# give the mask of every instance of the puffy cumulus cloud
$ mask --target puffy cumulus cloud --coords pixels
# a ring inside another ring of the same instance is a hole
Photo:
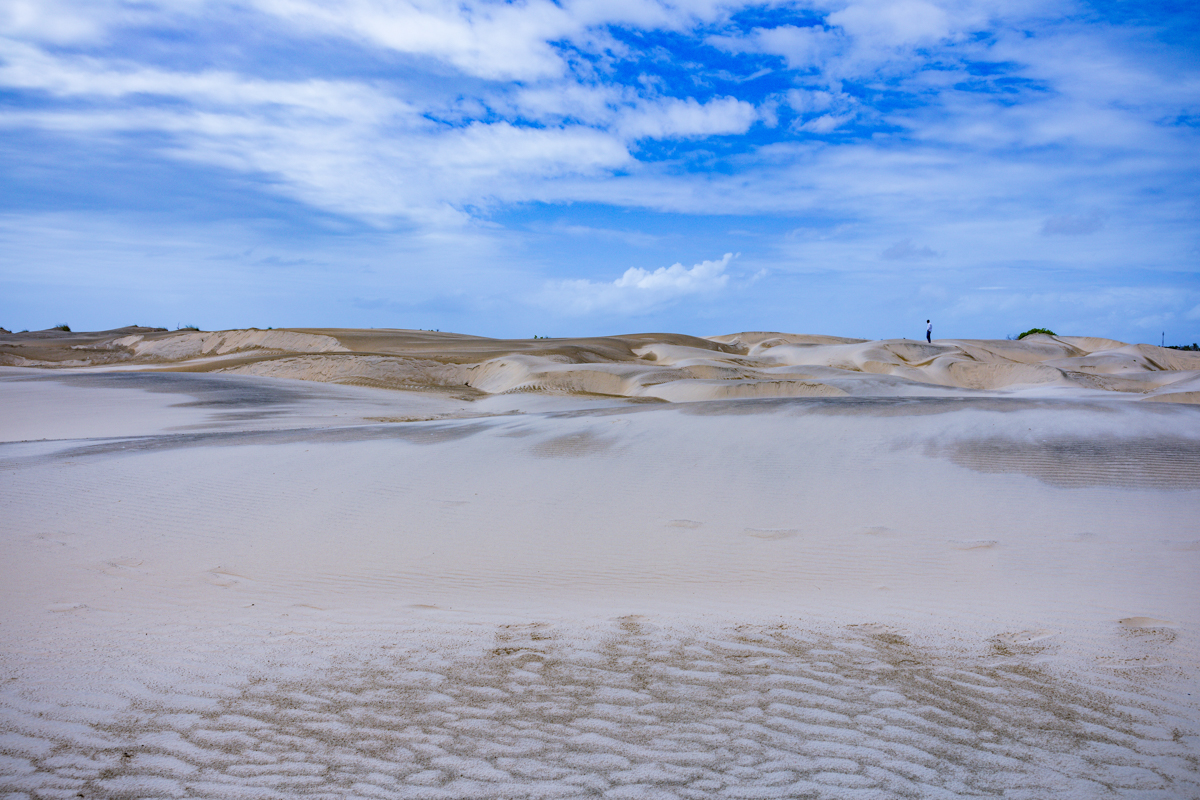
[[[717,289],[723,287],[729,278],[723,272],[733,257],[733,253],[727,253],[718,261],[704,261],[688,269],[678,263],[666,268],[658,268],[652,272],[639,268],[631,268],[619,279],[612,284],[616,287],[676,295],[689,294]]]
[[[626,315],[646,313],[676,302],[686,297],[716,293],[727,285],[730,276],[724,271],[734,257],[734,253],[726,253],[720,260],[704,261],[687,269],[680,263],[650,271],[640,268],[630,268],[619,278],[610,282],[597,282],[584,279],[551,282],[546,286],[538,299],[540,304],[559,312],[576,315],[599,313]]]

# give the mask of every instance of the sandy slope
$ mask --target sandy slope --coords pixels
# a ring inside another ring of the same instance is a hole
[[[197,332],[128,328],[109,332],[77,334],[50,331],[0,336],[0,365],[45,367],[128,366],[220,372],[392,388],[454,391],[465,397],[523,391],[603,395],[679,401],[758,397],[837,396],[944,396],[963,392],[1089,390],[1119,393],[1144,399],[1194,403],[1200,387],[1200,354],[1097,338],[1033,336],[1020,341],[940,340],[932,344],[912,340],[862,341],[823,336],[768,333],[743,333],[706,339],[674,334],[644,334],[584,339],[504,340],[420,331],[315,329]]]
[[[668,335],[518,344],[444,334],[306,331],[201,337],[123,331],[26,347],[24,358],[51,362],[69,346],[108,367],[0,368],[0,598],[0,791],[15,797],[819,797],[1200,797],[1200,636],[1200,411],[1192,402],[1132,403],[1192,380],[1188,355],[1091,339],[935,344],[747,334],[710,341]],[[326,384],[243,373],[308,365]],[[1045,383],[997,384],[1027,368],[1061,376]],[[405,381],[419,392],[342,384]],[[1082,381],[1129,379],[1148,393]]]

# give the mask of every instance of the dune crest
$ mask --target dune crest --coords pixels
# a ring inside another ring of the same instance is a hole
[[[829,336],[768,332],[746,332],[705,338],[663,333],[561,339],[505,340],[430,331],[326,329],[239,330],[210,332],[125,328],[92,334],[51,331],[0,335],[0,366],[51,367],[109,367],[228,373],[410,390],[454,391],[462,398],[518,392],[607,396],[679,402],[740,398],[870,396],[958,396],[977,393],[1101,392],[1114,396],[1194,404],[1200,395],[1200,354],[1100,338],[1036,335],[1020,340],[863,340]]]

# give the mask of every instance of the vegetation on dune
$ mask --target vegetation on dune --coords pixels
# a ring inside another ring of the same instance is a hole
[[[1167,346],[1166,345],[1167,349],[1172,349],[1184,351],[1200,351],[1200,347],[1197,343],[1193,343],[1190,345],[1177,345]]]
[[[1053,331],[1046,328],[1032,328],[1016,336],[1016,340],[1021,340],[1028,336],[1035,334],[1043,334],[1053,336],[1057,335]]]
[[[57,324],[50,329],[57,330],[65,332],[70,332],[71,330],[68,324]]]
[[[197,326],[193,325],[179,325],[176,330],[193,331],[198,331],[200,330]]]

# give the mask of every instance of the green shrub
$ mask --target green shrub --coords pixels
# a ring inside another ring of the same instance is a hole
[[[71,331],[69,325],[65,324],[59,324],[52,327],[52,330],[57,330],[67,332]]]
[[[1046,328],[1032,328],[1020,334],[1016,338],[1019,340],[1034,334],[1043,334],[1053,336],[1057,335],[1053,331]]]
[[[180,325],[182,326],[177,326],[177,330],[192,331],[199,331],[199,327],[192,325],[185,325],[187,326]]]

